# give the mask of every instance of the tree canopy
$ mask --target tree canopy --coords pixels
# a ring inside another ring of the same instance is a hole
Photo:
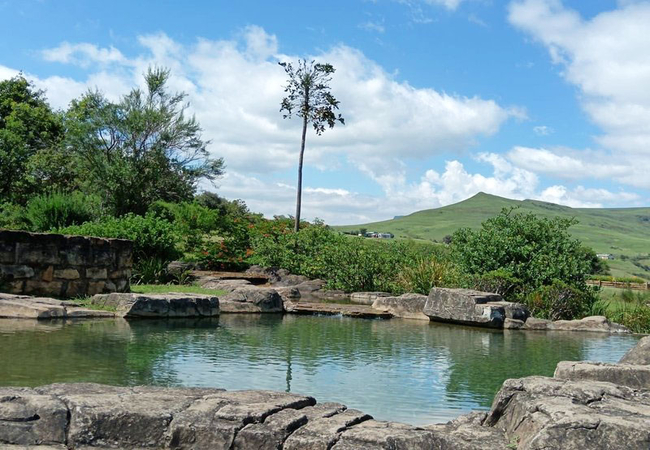
[[[61,116],[53,111],[47,103],[43,91],[35,89],[33,85],[20,74],[8,80],[0,81],[0,200],[24,204],[30,196],[48,184],[49,179],[39,180],[37,174],[31,173],[41,167],[39,160],[43,160],[44,155],[39,153],[53,151],[60,143],[64,132]]]
[[[186,116],[186,93],[169,93],[166,85],[169,78],[169,70],[155,68],[145,74],[146,90],[135,88],[115,104],[96,91],[87,92],[81,99],[73,101],[66,117],[66,144],[79,158],[80,164],[87,175],[85,179],[87,190],[97,193],[117,216],[131,212],[143,214],[149,205],[158,200],[178,202],[191,199],[200,179],[212,180],[223,173],[224,164],[221,158],[212,158],[206,148],[209,142],[202,139],[200,126],[193,116]]]

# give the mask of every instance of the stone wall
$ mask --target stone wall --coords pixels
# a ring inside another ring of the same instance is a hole
[[[132,242],[126,240],[25,232],[19,231],[0,230],[0,291],[18,294],[45,295],[59,297],[73,297],[115,292],[128,292],[130,288],[129,280],[132,267]]]

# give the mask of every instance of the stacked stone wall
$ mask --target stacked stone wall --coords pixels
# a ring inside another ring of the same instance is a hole
[[[43,295],[67,298],[114,292],[129,292],[132,266],[132,254],[133,242],[126,240],[27,232],[21,231],[0,230],[0,291],[18,294]]]

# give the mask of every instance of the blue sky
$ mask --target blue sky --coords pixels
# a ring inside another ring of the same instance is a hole
[[[382,219],[457,202],[481,191],[512,198],[534,198],[574,206],[591,207],[646,206],[650,203],[650,87],[650,30],[650,1],[471,0],[352,0],[327,2],[209,1],[106,2],[35,0],[0,0],[0,80],[22,72],[45,90],[53,107],[62,108],[89,88],[98,88],[113,100],[142,82],[142,73],[152,64],[171,68],[170,88],[185,92],[210,144],[210,152],[226,159],[227,173],[215,186],[202,186],[231,198],[243,198],[252,209],[269,215],[293,213],[300,123],[284,120],[278,110],[285,76],[277,62],[311,58],[332,63],[336,69],[331,90],[339,100],[346,125],[307,138],[303,215],[308,219],[319,217],[334,225]]]

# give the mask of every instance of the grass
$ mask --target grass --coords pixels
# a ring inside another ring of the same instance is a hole
[[[642,265],[650,264],[644,256],[650,254],[650,208],[574,208],[533,200],[512,200],[483,193],[479,193],[470,199],[440,208],[419,211],[406,216],[390,220],[365,224],[333,227],[340,231],[351,231],[365,228],[369,231],[390,232],[398,238],[418,239],[441,242],[446,235],[450,235],[459,228],[466,227],[477,229],[483,221],[498,214],[502,208],[518,206],[519,212],[526,213],[530,212],[542,217],[555,217],[576,218],[579,222],[570,229],[573,236],[598,253],[612,253],[616,259],[607,261],[612,270],[612,275],[630,277],[635,276],[650,280],[650,271],[634,264],[633,259]]]
[[[175,292],[184,293],[202,294],[219,296],[220,295],[225,295],[227,292],[223,290],[208,289],[193,285],[160,285],[140,284],[140,285],[131,285],[131,291],[135,293],[148,294],[154,294]]]
[[[623,289],[608,287],[602,287],[600,294],[601,302],[605,307],[604,315],[614,322],[624,325],[634,332],[639,333],[650,333],[650,291],[634,291],[627,289]]]
[[[97,310],[114,312],[118,310],[112,306],[100,305],[91,303],[91,298],[87,297],[85,298],[76,298],[71,301],[73,301],[81,306],[81,307],[92,310]]]

